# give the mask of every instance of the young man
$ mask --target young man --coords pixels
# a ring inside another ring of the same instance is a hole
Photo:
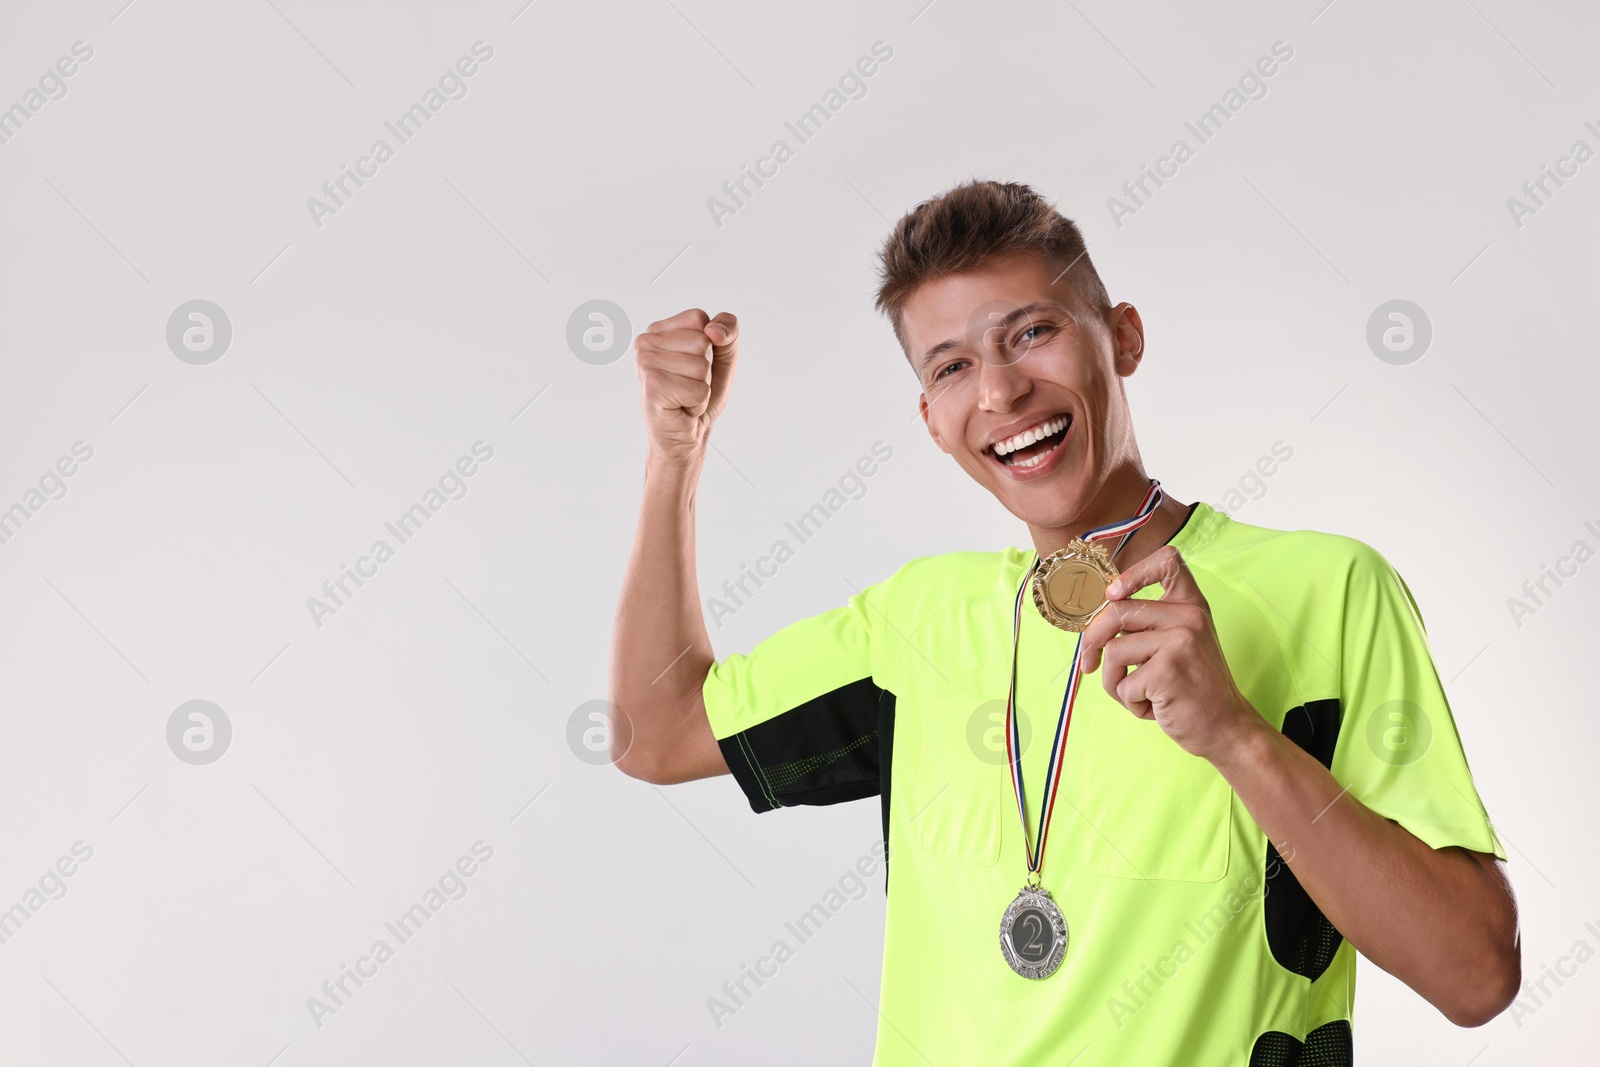
[[[701,615],[694,570],[694,494],[711,426],[726,404],[739,341],[735,316],[691,310],[652,325],[635,342],[650,440],[642,513],[617,615],[612,668],[613,754],[624,773],[662,785],[731,772],[756,811],[880,796],[890,874],[875,1064],[1331,1066],[1350,1063],[1356,951],[1401,979],[1459,1026],[1481,1026],[1509,1004],[1521,981],[1516,913],[1499,843],[1480,802],[1409,590],[1378,552],[1346,536],[1262,529],[1166,496],[1144,471],[1122,382],[1143,360],[1143,323],[1130,303],[1111,304],[1075,226],[1025,185],[971,181],[914,208],[884,243],[879,299],[921,385],[920,412],[935,443],[1027,526],[1033,547],[917,558],[832,611],[788,625],[745,654],[716,661]],[[1003,753],[969,745],[969,725],[1014,688]]]

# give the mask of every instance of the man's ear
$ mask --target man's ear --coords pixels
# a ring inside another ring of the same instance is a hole
[[[929,416],[930,405],[925,393],[921,393],[918,398],[919,412],[933,440],[944,453],[950,454],[951,450],[944,442],[936,425],[931,420]]]
[[[1136,308],[1125,301],[1115,306],[1106,318],[1112,336],[1114,365],[1117,375],[1124,377],[1132,375],[1139,367],[1144,351],[1144,332],[1142,321]]]

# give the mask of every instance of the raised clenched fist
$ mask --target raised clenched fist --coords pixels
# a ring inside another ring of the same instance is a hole
[[[693,308],[652,324],[634,340],[635,361],[642,388],[642,403],[652,449],[672,458],[694,458],[704,451],[711,426],[724,408],[737,357],[738,324],[735,315],[724,312],[711,319],[701,309]]]

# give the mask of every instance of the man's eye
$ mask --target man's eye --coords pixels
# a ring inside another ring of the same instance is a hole
[[[1036,324],[1018,334],[1017,339],[1018,342],[1028,341],[1029,342],[1035,341],[1043,337],[1043,335],[1053,328],[1047,324]]]
[[[939,370],[935,375],[935,381],[947,376],[949,372],[965,365],[966,361],[954,361]]]

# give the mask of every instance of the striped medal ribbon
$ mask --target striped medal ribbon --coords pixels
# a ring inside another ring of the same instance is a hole
[[[1058,969],[1067,945],[1067,928],[1059,909],[1041,882],[1042,862],[1053,812],[1071,717],[1080,683],[1081,632],[1076,644],[1051,751],[1040,810],[1038,843],[1029,842],[1019,729],[1015,713],[1018,653],[1023,597],[1041,561],[1038,554],[1019,586],[1014,605],[1011,671],[1006,704],[1007,759],[1028,858],[1027,882],[1003,915],[1000,932],[1002,950],[1011,969],[1027,978],[1042,979]],[[1119,537],[1116,553],[1138,529],[1151,520],[1164,497],[1158,481],[1152,480],[1134,516],[1087,531],[1080,539],[1086,546]]]

